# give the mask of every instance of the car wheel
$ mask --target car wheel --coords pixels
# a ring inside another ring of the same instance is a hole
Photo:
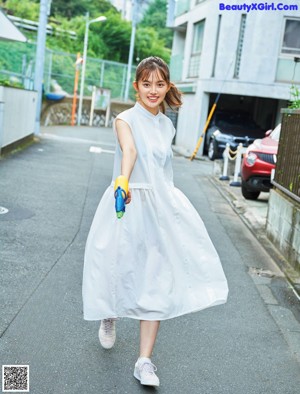
[[[209,143],[208,150],[208,158],[211,160],[215,160],[217,158],[218,154],[217,144],[215,140],[211,139]]]
[[[244,182],[242,181],[241,189],[243,197],[248,200],[256,200],[259,196],[260,192],[258,191],[249,191],[246,187]]]

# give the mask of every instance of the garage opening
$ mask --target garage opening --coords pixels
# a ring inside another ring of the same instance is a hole
[[[241,112],[249,114],[255,123],[259,125],[262,129],[267,130],[275,127],[276,115],[277,114],[278,100],[275,99],[237,95],[222,94],[219,99],[216,110],[216,112],[220,111]],[[211,108],[218,94],[211,93],[210,96],[209,108]]]
[[[237,95],[222,94],[220,97],[214,114],[207,131],[204,146],[204,153],[208,153],[209,158],[213,160],[218,157],[222,157],[222,152],[228,142],[233,150],[241,143],[246,147],[257,138],[263,138],[266,131],[275,127],[278,108],[278,100],[266,98]],[[218,94],[211,93],[209,100],[209,112]]]

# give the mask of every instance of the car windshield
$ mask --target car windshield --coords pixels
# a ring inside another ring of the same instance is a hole
[[[280,124],[271,132],[270,137],[270,138],[274,140],[279,141],[280,136],[281,124]]]

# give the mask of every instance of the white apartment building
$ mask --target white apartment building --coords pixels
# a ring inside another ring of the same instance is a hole
[[[174,34],[171,62],[171,78],[184,93],[184,104],[178,113],[176,144],[188,154],[192,153],[201,134],[210,110],[218,94],[221,93],[216,109],[249,112],[252,116],[254,121],[267,131],[281,121],[280,109],[286,106],[290,96],[290,88],[292,84],[300,84],[300,3],[296,0],[280,0],[276,3],[271,2],[255,3],[256,0],[176,0],[169,0],[168,26],[173,28]],[[273,9],[280,4],[282,9]],[[199,153],[202,153],[203,143]],[[233,9],[228,9],[234,5]]]
[[[130,20],[132,19],[132,7],[133,1],[131,0],[110,0],[110,2],[117,10],[121,12],[122,16],[123,19]]]
[[[142,20],[144,14],[152,0],[109,0],[111,3],[117,10],[121,12],[123,20],[124,19],[132,22],[134,3],[136,7],[136,20],[138,21]]]

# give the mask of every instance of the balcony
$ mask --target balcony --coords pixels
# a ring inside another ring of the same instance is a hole
[[[180,55],[173,55],[171,56],[170,65],[170,72],[171,80],[177,82],[182,80],[183,60],[184,60],[183,55],[179,54]]]
[[[189,11],[190,9],[190,4],[191,0],[179,0],[176,2],[175,17],[177,17]]]
[[[296,83],[300,83],[300,63],[295,63],[294,58],[280,57],[278,60],[276,75],[276,81],[281,82]]]

